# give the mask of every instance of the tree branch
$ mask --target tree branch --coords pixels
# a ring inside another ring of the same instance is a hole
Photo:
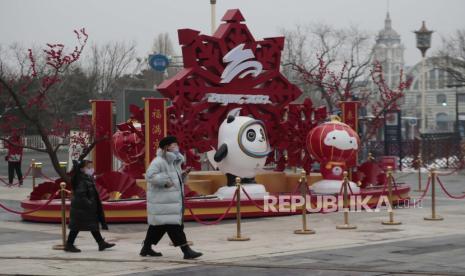
[[[110,138],[107,136],[105,136],[99,139],[94,140],[92,144],[85,148],[81,154],[78,159],[80,161],[84,159],[92,150],[95,146],[97,144],[102,141],[107,140]]]

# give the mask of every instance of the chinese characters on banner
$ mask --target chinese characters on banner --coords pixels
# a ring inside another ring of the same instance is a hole
[[[342,121],[349,126],[358,133],[358,108],[359,102],[357,101],[345,101],[340,103],[342,112]],[[352,158],[346,162],[347,167],[350,168],[357,166],[357,164],[358,154],[357,154]]]
[[[144,102],[145,122],[145,164],[147,168],[153,158],[155,158],[159,143],[161,139],[167,135],[167,128],[166,105],[167,98],[143,98]]]

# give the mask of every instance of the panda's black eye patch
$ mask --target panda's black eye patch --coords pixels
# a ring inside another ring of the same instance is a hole
[[[248,141],[253,142],[256,138],[256,134],[255,130],[251,129],[249,129],[246,134],[246,137]]]

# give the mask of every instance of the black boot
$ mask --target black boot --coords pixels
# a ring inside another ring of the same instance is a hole
[[[154,251],[151,247],[151,244],[147,244],[144,242],[143,241],[143,246],[140,252],[140,256],[144,256],[142,257],[148,256],[150,256],[159,257],[163,255],[159,252]]]
[[[81,252],[81,250],[77,248],[72,244],[67,243],[65,246],[64,251],[73,253],[77,253]]]
[[[189,245],[183,245],[185,246],[181,246],[181,249],[184,254],[184,259],[194,259],[199,257],[203,255],[202,253],[198,252],[195,251],[190,248]]]
[[[102,251],[108,248],[110,248],[116,245],[113,243],[108,243],[104,240],[98,243],[99,249],[99,251]]]

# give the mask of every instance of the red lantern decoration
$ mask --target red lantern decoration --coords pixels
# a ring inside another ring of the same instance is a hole
[[[320,169],[324,179],[329,179],[338,180],[342,179],[343,171],[346,170],[346,162],[350,161],[356,154],[359,148],[360,140],[356,132],[346,124],[336,120],[332,120],[332,121],[324,123],[312,129],[307,136],[307,149],[314,158],[320,162]]]
[[[143,178],[142,174],[145,172],[144,157],[145,150],[143,137],[140,137],[137,132],[124,130],[119,130],[114,133],[112,140],[112,145],[113,153],[117,158],[123,162],[123,167],[118,171],[128,173],[132,177],[137,179],[139,178]],[[135,130],[140,132],[140,126]]]

